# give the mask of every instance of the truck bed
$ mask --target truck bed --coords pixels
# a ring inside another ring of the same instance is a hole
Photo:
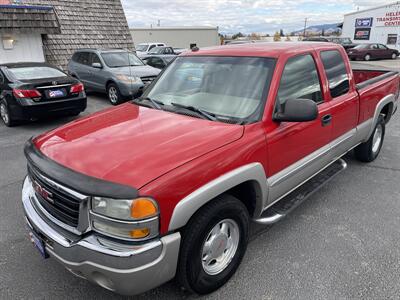
[[[360,97],[360,109],[359,124],[373,117],[374,112],[378,101],[391,94],[395,96],[395,100],[399,97],[400,81],[399,72],[384,70],[363,70],[353,69],[354,78],[356,83],[356,87]]]

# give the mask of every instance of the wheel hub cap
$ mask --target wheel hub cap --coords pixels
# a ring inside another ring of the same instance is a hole
[[[229,265],[236,253],[239,243],[239,227],[235,221],[231,219],[226,219],[221,221],[213,227],[207,236],[203,244],[202,251],[202,265],[205,272],[210,275],[215,275],[221,273]]]
[[[8,123],[8,114],[7,109],[4,104],[1,104],[0,109],[1,118],[2,118],[5,123]]]
[[[382,136],[383,132],[382,125],[379,124],[376,129],[374,133],[372,146],[372,150],[375,154],[378,151],[382,140]]]
[[[118,98],[117,91],[114,87],[111,87],[109,90],[109,97],[110,99],[113,103],[117,101]]]

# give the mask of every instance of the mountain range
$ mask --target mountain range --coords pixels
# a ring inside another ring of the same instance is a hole
[[[314,35],[320,35],[324,31],[325,34],[340,33],[341,31],[341,29],[337,27],[340,23],[332,23],[334,24],[329,24],[313,25],[306,28],[306,32],[309,34]],[[292,32],[293,35],[298,35],[303,34],[304,30],[305,29],[302,29]]]

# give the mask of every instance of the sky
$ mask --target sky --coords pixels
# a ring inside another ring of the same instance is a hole
[[[395,2],[395,0],[167,0],[121,0],[129,23],[130,27],[143,27],[156,26],[159,19],[161,26],[218,26],[220,33],[229,34],[238,32],[247,33],[273,33],[282,28],[286,33],[303,28],[305,18],[308,18],[308,25],[316,25],[342,22],[344,14],[357,10]]]

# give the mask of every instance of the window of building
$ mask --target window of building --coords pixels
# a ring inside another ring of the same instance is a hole
[[[389,45],[395,45],[397,44],[397,40],[398,38],[397,34],[388,34],[387,43]]]
[[[309,99],[318,103],[323,101],[320,81],[316,65],[313,57],[309,54],[290,58],[287,62],[281,78],[277,99],[277,103],[276,110],[279,111],[285,104],[288,99]]]
[[[339,51],[335,50],[329,51],[321,51],[321,58],[324,66],[325,72],[329,82],[329,86],[330,92],[332,97],[335,98],[342,95],[347,93],[349,90],[349,82],[348,73],[342,56]]]

